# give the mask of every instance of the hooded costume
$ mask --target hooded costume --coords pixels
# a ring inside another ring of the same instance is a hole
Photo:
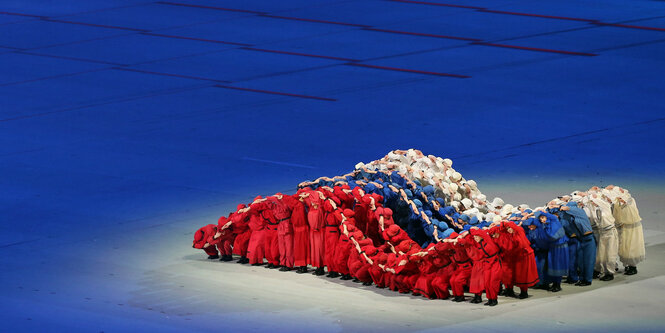
[[[220,233],[219,237],[215,238],[216,233],[208,238],[208,243],[212,245],[216,245],[222,257],[222,260],[227,261],[231,261],[232,250],[232,246],[235,236],[235,235],[232,231],[232,224],[226,228],[222,227],[231,221],[223,216],[219,218],[218,223],[216,230]]]
[[[499,249],[486,231],[479,229],[471,229],[466,237],[462,238],[461,242],[465,247],[467,253],[473,262],[469,286],[469,292],[475,294],[478,301],[479,296],[484,290],[489,301],[487,305],[491,305],[497,299],[501,278],[501,263],[499,257]],[[475,241],[475,236],[481,237],[479,241]]]
[[[295,194],[294,200],[290,200],[288,203],[291,209],[291,216],[290,221],[293,227],[293,244],[294,266],[300,267],[304,267],[309,264],[310,260],[309,226],[307,222],[304,200],[299,199],[299,195]]]
[[[626,268],[630,268],[632,270],[625,272],[629,275],[637,273],[636,265],[645,259],[645,247],[644,238],[640,215],[636,205],[635,199],[625,192],[621,197],[626,203],[622,203],[617,199],[614,204],[614,214],[617,225],[619,228],[619,258]]]
[[[354,212],[350,209],[345,209],[342,214],[346,217],[346,220],[340,223],[340,234],[337,245],[335,249],[334,259],[335,261],[335,268],[337,272],[343,275],[347,275],[343,279],[350,277],[350,272],[348,263],[350,252],[354,246],[349,238],[357,231],[355,224]]]
[[[342,220],[341,212],[342,213],[340,200],[334,196],[329,197],[331,198],[326,199],[323,205],[326,216],[325,217],[326,225],[325,223],[324,250],[325,255],[324,258],[324,263],[327,267],[329,272],[338,272],[338,271],[335,259],[335,252],[339,238],[339,227]]]
[[[434,260],[438,257],[438,253],[434,249],[435,244],[431,244],[424,250],[428,254],[421,256],[418,263],[419,275],[414,286],[413,291],[416,295],[420,294],[430,299],[436,298],[432,284],[433,279],[434,279],[439,268],[435,265]]]
[[[458,241],[457,243],[452,245],[453,253],[453,258],[456,268],[450,280],[453,296],[464,298],[464,286],[469,285],[472,268],[471,259],[468,255],[463,242]],[[457,233],[453,233],[449,238],[454,239],[458,236]]]
[[[592,227],[587,215],[582,209],[578,207],[576,202],[572,201],[566,204],[569,210],[562,210],[558,212],[564,224],[567,223],[573,226],[578,231],[579,245],[578,243],[579,249],[577,253],[577,266],[580,275],[580,279],[590,284],[593,278],[593,272],[595,264],[596,254],[597,249]]]
[[[590,212],[592,213],[589,219],[594,222],[598,229],[598,233],[596,259],[594,269],[602,275],[601,279],[612,279],[616,269],[616,263],[618,259],[618,233],[615,224],[615,220],[612,211],[612,207],[610,203],[601,198],[589,198]]]
[[[415,245],[419,249],[407,252],[397,258],[397,264],[395,268],[395,275],[394,277],[395,285],[400,293],[405,293],[412,292],[420,275],[420,272],[418,268],[418,263],[422,258],[410,255],[416,252],[421,248],[419,246]]]
[[[436,298],[443,299],[448,299],[450,295],[449,291],[451,278],[455,270],[455,264],[452,259],[453,253],[453,248],[451,243],[440,242],[434,245],[434,251],[438,254],[434,257],[433,264],[436,268],[435,276],[431,283],[433,292],[435,293]]]
[[[262,203],[263,207],[260,213],[265,222],[264,246],[265,252],[265,258],[267,259],[269,266],[273,268],[279,266],[280,256],[278,238],[278,227],[279,223],[275,214],[278,209],[277,205],[281,205],[277,199],[271,196],[267,198],[267,200]]]
[[[309,233],[310,245],[310,264],[315,267],[320,268],[324,268],[324,256],[325,254],[324,249],[325,225],[323,203],[319,196],[319,191],[309,191],[310,195],[304,199],[308,209],[307,218],[310,234]]]
[[[372,210],[371,201],[374,200],[374,207],[377,208],[381,206],[383,199],[380,195],[376,194],[367,194],[362,198],[366,206],[366,228],[364,231],[365,236],[371,239],[376,247],[381,244],[380,232],[377,218],[374,210]],[[368,186],[371,185],[373,184],[368,184]]]
[[[215,245],[210,245],[206,247],[205,246],[208,242],[215,234],[217,230],[217,226],[213,224],[209,224],[197,230],[194,234],[193,248],[202,249],[209,255],[209,259],[215,259],[218,257],[218,253],[217,249]]]
[[[255,265],[263,264],[263,261],[265,253],[265,228],[266,222],[261,214],[264,209],[266,209],[264,202],[259,202],[255,203],[252,203],[248,212],[249,216],[249,227],[252,231],[248,247],[248,251],[247,254],[250,264]]]
[[[249,227],[249,216],[247,212],[238,212],[246,207],[243,203],[237,206],[237,213],[231,214],[230,218],[233,224],[233,233],[236,234],[233,245],[233,254],[240,255],[242,259],[238,262],[246,263],[248,247],[252,231]]]
[[[498,232],[499,235],[495,242],[502,249],[502,281],[508,290],[512,290],[513,286],[520,287],[522,298],[527,295],[527,289],[537,284],[539,280],[534,252],[524,232],[524,229],[511,222],[506,221],[501,223]]]
[[[567,245],[568,241],[563,228],[558,218],[554,215],[538,211],[535,215],[537,220],[542,216],[546,217],[545,223],[538,222],[536,231],[533,235],[537,237],[535,241],[541,249],[545,249],[547,258],[542,271],[540,276],[540,280],[546,283],[554,282],[553,289],[556,285],[560,289],[561,276],[568,274],[568,266],[569,255]]]
[[[294,230],[291,218],[294,203],[292,201],[296,201],[292,196],[282,195],[282,199],[273,198],[274,203],[273,208],[273,213],[278,224],[277,233],[279,260],[279,265],[289,269],[294,267]]]

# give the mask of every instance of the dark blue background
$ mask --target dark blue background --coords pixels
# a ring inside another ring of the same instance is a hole
[[[93,1],[4,0],[0,8],[0,251],[26,251],[38,242],[66,243],[99,235],[183,221],[196,214],[220,215],[257,195],[291,190],[302,180],[347,172],[359,161],[371,162],[393,149],[416,148],[433,155],[452,158],[457,171],[491,187],[490,194],[521,199],[509,193],[518,187],[556,186],[570,191],[594,184],[618,183],[638,193],[657,193],[662,200],[665,171],[665,5],[655,1],[527,1],[447,0],[445,5],[376,0],[340,1],[336,0],[242,1],[185,0],[154,2],[135,0]],[[647,212],[659,221],[663,212]],[[4,272],[3,279],[13,280],[17,277]]]

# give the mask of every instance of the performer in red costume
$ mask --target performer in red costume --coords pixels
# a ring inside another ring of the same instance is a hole
[[[379,226],[379,230],[381,231],[381,235],[384,240],[386,240],[384,233],[385,229],[395,224],[393,217],[393,213],[391,209],[386,207],[377,207],[376,211],[374,212]]]
[[[452,292],[454,297],[453,301],[457,302],[461,302],[465,300],[464,291],[464,286],[468,285],[469,283],[472,267],[471,261],[462,243],[459,242],[457,233],[453,232],[448,239],[445,239],[444,242],[452,243],[453,257],[452,257],[456,267],[454,272],[451,277],[450,281]]]
[[[307,266],[311,260],[309,259],[310,253],[309,228],[307,221],[304,199],[305,194],[305,190],[300,190],[294,197],[295,200],[290,201],[291,209],[291,223],[293,226],[294,234],[293,239],[294,266],[298,267],[296,272],[300,274],[307,272]]]
[[[397,265],[395,269],[395,284],[399,293],[408,293],[414,290],[415,284],[420,275],[418,268],[418,263],[421,261],[422,257],[418,256],[410,256],[415,253],[409,251],[401,255],[397,258]]]
[[[335,250],[335,265],[337,272],[342,275],[341,280],[348,280],[352,279],[348,265],[348,258],[352,247],[354,246],[349,237],[358,230],[355,225],[354,211],[350,209],[346,209],[341,213],[342,219],[340,229],[341,233]]]
[[[397,225],[394,224],[384,230],[383,234],[383,238],[388,241],[394,246],[401,243],[401,242],[406,240],[410,240],[408,234],[404,231]]]
[[[295,200],[292,196],[284,195],[281,193],[277,193],[274,197],[273,213],[278,224],[278,251],[280,255],[279,259],[280,271],[289,271],[293,269],[294,265],[294,245],[293,236],[294,232],[292,222],[291,224],[292,205],[288,202]]]
[[[473,238],[467,237],[467,241],[472,242],[471,245],[481,259],[477,261],[474,260],[474,264],[478,264],[482,265],[483,279],[483,283],[488,301],[483,305],[494,306],[498,304],[497,297],[501,281],[501,262],[499,256],[499,249],[487,232],[481,229],[473,228],[469,231],[469,235]]]
[[[342,209],[353,209],[354,202],[354,198],[352,192],[347,184],[342,185],[334,187],[334,195],[341,201],[341,205],[340,205]]]
[[[202,249],[208,254],[208,259],[218,259],[219,257],[218,252],[215,245],[208,244],[208,240],[216,233],[217,226],[213,224],[209,224],[197,230],[194,235],[193,248]]]
[[[373,281],[377,288],[381,288],[382,289],[387,287],[385,276],[385,266],[387,262],[388,258],[388,254],[384,252],[379,252],[373,262],[372,266],[369,270],[369,273]]]
[[[451,277],[455,271],[456,266],[452,259],[454,253],[452,243],[440,242],[435,245],[434,249],[438,254],[434,259],[433,263],[437,268],[434,279],[432,281],[432,288],[437,298],[442,299],[448,299],[450,296],[449,290]]]
[[[264,241],[265,257],[269,263],[264,267],[271,269],[279,268],[279,261],[280,257],[278,239],[278,226],[279,224],[275,215],[276,206],[279,201],[273,196],[267,198],[262,204],[261,216],[262,216],[265,222],[264,234]]]
[[[363,283],[363,285],[367,286],[371,285],[373,281],[370,272],[370,270],[380,252],[380,249],[375,247],[372,245],[368,245],[363,247],[360,255],[360,261],[362,265],[360,267],[356,272],[356,276],[359,281]]]
[[[502,266],[501,271],[501,286],[497,295],[511,297],[516,297],[513,290],[514,270],[513,256],[511,252],[514,248],[512,241],[503,231],[500,223],[496,222],[492,223],[487,231],[490,236],[500,250],[499,257],[500,257]]]
[[[418,264],[419,271],[420,273],[413,290],[413,295],[418,296],[422,295],[430,299],[435,298],[435,294],[433,289],[432,282],[436,275],[438,268],[434,263],[434,260],[438,257],[438,253],[435,250],[435,246],[432,242],[425,250],[413,254],[412,256],[417,256],[421,258]]]
[[[397,255],[397,263],[395,268],[394,279],[395,285],[400,293],[407,293],[412,291],[419,276],[418,264],[422,258],[419,256],[411,256],[414,254],[422,250],[419,245],[410,239],[401,241],[397,246],[394,247]]]
[[[398,291],[397,285],[395,281],[395,275],[398,262],[397,259],[398,257],[396,253],[393,252],[388,254],[388,257],[385,266],[383,267],[385,271],[384,276],[384,285],[392,291]]]
[[[515,297],[513,286],[520,287],[520,293],[518,297],[522,299],[528,298],[528,288],[537,284],[539,280],[534,252],[527,238],[523,229],[512,222],[507,221],[501,223],[497,244],[501,249],[504,254],[502,258],[502,269],[503,271],[502,280],[506,287],[505,296]]]
[[[328,273],[327,277],[332,278],[340,277],[337,267],[335,257],[335,252],[339,239],[340,231],[339,227],[342,220],[342,211],[339,205],[341,204],[339,199],[331,193],[329,197],[324,202],[323,206],[325,213],[325,218],[326,224],[325,223],[324,249],[324,264],[328,269]]]
[[[366,229],[364,232],[365,236],[372,239],[374,245],[378,246],[382,244],[381,234],[377,217],[375,213],[376,209],[379,207],[383,199],[383,197],[377,194],[366,194],[363,198],[363,200],[366,204],[367,210]]]
[[[234,239],[235,235],[232,231],[232,221],[227,219],[226,217],[222,216],[218,221],[218,225],[216,229],[216,233],[210,237],[209,236],[208,243],[211,245],[215,245],[219,251],[221,255],[220,261],[232,261],[232,246]]]
[[[233,254],[239,255],[240,259],[236,262],[242,264],[250,263],[247,257],[248,246],[252,231],[249,227],[249,214],[246,212],[250,209],[243,204],[237,206],[237,211],[229,216],[229,218],[232,222],[233,226],[233,232],[235,235],[233,246]]]
[[[471,273],[469,279],[469,292],[474,293],[474,298],[469,302],[474,303],[482,303],[482,294],[485,289],[484,268],[482,261],[485,257],[483,253],[475,246],[475,242],[472,237],[468,237],[468,231],[462,233],[458,239],[458,242],[464,246],[464,248],[472,262]]]
[[[392,273],[386,270],[389,256],[388,251],[394,251],[394,246],[388,241],[390,237],[386,230],[395,223],[392,218],[392,209],[382,207],[378,206],[374,212],[378,227],[378,235],[384,245],[380,246],[380,253],[377,254],[371,268],[368,270],[377,288],[384,288],[389,287]],[[395,236],[400,229],[398,228],[391,230],[394,232],[390,236]]]
[[[307,218],[310,231],[310,255],[311,265],[316,268],[314,275],[324,275],[324,242],[325,230],[324,211],[322,205],[325,198],[322,192],[310,190],[306,192],[304,198],[305,202],[308,206]]]
[[[264,230],[266,222],[261,214],[262,210],[266,207],[262,204],[265,200],[259,195],[250,206],[248,212],[250,217],[249,220],[249,227],[252,231],[248,247],[248,254],[249,263],[253,266],[263,265],[264,253],[264,242],[265,230]]]
[[[362,257],[363,250],[361,249],[372,244],[371,240],[364,237],[362,232],[360,230],[356,230],[349,237],[351,241],[352,246],[349,252],[348,261],[349,274],[354,278],[353,282],[359,283],[364,282],[359,279],[357,274],[360,269],[366,262],[364,257]]]
[[[356,223],[356,227],[364,233],[367,228],[367,213],[369,202],[366,202],[362,199],[365,193],[361,187],[355,187],[352,192],[353,196],[355,200],[355,204],[353,209],[355,214]]]

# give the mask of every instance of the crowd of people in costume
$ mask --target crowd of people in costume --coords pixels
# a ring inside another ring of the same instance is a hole
[[[497,305],[497,296],[528,298],[528,288],[539,288],[559,292],[563,276],[568,283],[584,286],[590,285],[594,277],[604,281],[613,280],[620,259],[628,276],[637,273],[636,265],[645,258],[641,219],[634,200],[627,190],[614,186],[578,191],[554,199],[545,206],[532,209],[526,205],[513,206],[498,198],[488,201],[473,180],[467,180],[452,168],[452,161],[410,149],[393,151],[381,159],[365,164],[359,163],[352,172],[341,176],[321,178],[299,184],[297,193],[291,195],[279,193],[264,198],[258,195],[250,204],[240,204],[234,212],[220,218],[217,224],[206,225],[195,232],[193,246],[207,252],[209,259],[234,260],[232,255],[240,255],[239,263],[306,274],[312,266],[315,275],[324,275],[433,299],[452,299],[457,302],[465,301],[465,291],[473,294],[472,303],[481,303],[484,291],[488,306]]]

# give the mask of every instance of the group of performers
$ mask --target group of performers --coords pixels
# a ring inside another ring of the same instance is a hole
[[[359,163],[353,172],[332,178],[326,177],[299,184],[297,193],[290,195],[280,193],[264,198],[260,196],[247,205],[238,205],[236,211],[220,218],[217,224],[206,225],[195,232],[193,247],[202,249],[212,258],[231,262],[233,254],[240,256],[239,263],[306,274],[310,265],[316,274],[337,278],[425,297],[465,301],[465,290],[473,294],[472,303],[482,303],[481,295],[485,291],[488,306],[497,305],[497,295],[527,299],[529,286],[557,292],[561,290],[562,277],[567,276],[566,282],[582,286],[590,285],[595,274],[602,280],[611,280],[616,271],[616,261],[619,256],[628,275],[637,273],[636,264],[644,259],[644,244],[639,215],[634,200],[626,190],[613,186],[574,192],[551,201],[546,206],[531,210],[526,204],[515,207],[498,198],[488,202],[473,180],[466,180],[452,168],[452,161],[422,154],[419,150],[392,151],[382,159],[367,164]],[[512,290],[516,286],[521,290],[518,295]]]

